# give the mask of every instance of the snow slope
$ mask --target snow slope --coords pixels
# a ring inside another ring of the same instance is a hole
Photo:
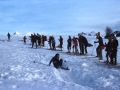
[[[102,64],[98,64],[94,62],[96,61],[97,63],[98,59],[99,58],[94,58],[94,56],[81,56],[69,55],[63,52],[67,51],[66,47],[67,45],[66,41],[67,41],[68,36],[63,36],[64,40],[64,47],[62,52],[60,51],[55,51],[47,50],[49,47],[47,42],[45,43],[45,47],[36,49],[35,50],[35,45],[33,49],[32,47],[31,49],[30,40],[28,40],[26,45],[24,45],[22,41],[21,41],[23,37],[19,36],[12,36],[10,42],[7,41],[7,37],[5,36],[0,36],[1,40],[5,39],[5,42],[0,41],[0,90],[120,90],[120,68],[111,68],[106,65]],[[60,58],[67,61],[63,63],[63,66],[67,66],[71,69],[69,70],[55,69],[51,63],[51,66],[47,66],[50,60],[56,53],[60,53]],[[95,52],[96,54],[95,48],[97,47],[97,43],[96,45],[92,42],[96,41],[95,36],[90,36],[92,37],[87,36],[88,41],[94,45],[93,47],[88,47],[88,53],[92,55],[96,55]],[[118,51],[118,63],[120,63],[120,57],[119,52],[120,54],[119,48]],[[56,41],[58,46],[58,37],[60,36],[55,36]],[[105,51],[103,51],[103,56],[105,61]],[[104,40],[105,43],[108,40]],[[39,63],[33,63],[35,62],[33,61],[37,62]],[[120,41],[119,37],[118,40]]]

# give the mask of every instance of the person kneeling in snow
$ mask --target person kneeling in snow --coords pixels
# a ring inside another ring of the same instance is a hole
[[[57,53],[51,60],[49,63],[49,67],[52,62],[53,62],[54,67],[57,68],[61,67],[62,69],[62,64],[63,60],[61,59],[59,60],[60,55]]]

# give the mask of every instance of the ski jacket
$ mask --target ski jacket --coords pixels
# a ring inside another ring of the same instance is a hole
[[[78,42],[77,39],[74,39],[73,41],[75,46],[78,46]]]
[[[112,51],[112,42],[110,41],[104,46],[106,47],[105,51],[110,52]]]
[[[93,42],[95,43],[99,43],[99,46],[103,46],[104,44],[103,45],[103,40],[101,36],[97,37],[98,41]]]
[[[82,36],[82,41],[84,45],[84,46],[88,46],[88,42],[86,38],[87,37]]]
[[[71,46],[72,39],[70,38],[66,41],[68,42],[68,46]]]
[[[114,38],[112,48],[115,49],[117,49],[118,45],[118,41],[119,40],[115,39]]]
[[[61,36],[60,40],[60,44],[63,44],[63,38]]]
[[[54,56],[49,63],[49,65],[53,62],[54,65],[59,62],[59,58],[58,58],[55,56]]]
[[[27,39],[25,35],[23,38],[25,41]]]

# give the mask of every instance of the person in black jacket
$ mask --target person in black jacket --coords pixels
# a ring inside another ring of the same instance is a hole
[[[102,37],[100,36],[100,32],[98,32],[97,37],[98,41],[94,41],[94,43],[99,43],[98,47],[96,49],[97,56],[95,57],[99,57],[99,60],[103,60],[102,54],[102,50],[104,46]]]
[[[113,41],[112,48],[111,59],[110,64],[111,64],[114,65],[112,64],[116,65],[117,63],[117,53],[118,41],[114,35],[113,37]]]
[[[69,36],[67,42],[67,47],[69,53],[71,50],[72,41],[71,36]]]
[[[49,67],[52,62],[53,62],[54,67],[57,68],[62,67],[62,64],[63,60],[61,59],[59,60],[60,55],[58,53],[50,60],[49,65]]]
[[[110,62],[109,58],[110,58],[112,50],[112,45],[113,41],[112,43],[112,38],[108,38],[108,42],[109,43],[105,44],[106,50],[105,48],[106,54],[106,59],[108,59],[104,62],[109,63]]]
[[[36,49],[37,47],[37,37],[35,33],[31,38],[32,38],[32,49],[35,42],[36,45]]]
[[[10,35],[9,31],[7,35],[8,37],[8,41],[10,41]]]
[[[62,51],[63,40],[62,36],[60,36],[59,43],[60,41],[60,47]]]
[[[81,39],[81,35],[79,33],[78,36],[78,41],[79,43],[80,55],[84,54],[81,52],[84,52],[84,48],[83,43]]]
[[[88,53],[87,50],[88,42],[86,38],[87,37],[81,36],[82,44],[83,42],[83,47],[82,54],[84,54],[84,49],[85,51],[86,55]]]

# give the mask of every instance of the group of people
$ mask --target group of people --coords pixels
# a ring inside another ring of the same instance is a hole
[[[104,44],[103,41],[102,37],[100,36],[100,32],[99,32],[95,35],[98,37],[95,37],[99,40],[98,41],[94,41],[94,43],[98,43],[98,45],[96,49],[96,52],[97,56],[95,56],[99,58],[99,60],[103,60],[102,51],[105,47],[106,55],[106,63],[109,63],[113,65],[113,64],[116,65],[117,63],[117,53],[118,41],[115,36],[111,37],[108,38],[108,42]],[[67,41],[67,48],[69,53],[72,52],[77,53],[81,55],[89,54],[88,53],[87,48],[89,43],[88,42],[87,38],[84,36],[80,34],[78,34],[78,37],[73,37],[72,39],[70,35],[69,34]],[[36,46],[44,46],[45,41],[47,41],[47,37],[43,35],[39,35],[38,32],[36,36],[36,34],[31,34],[30,38],[31,36],[32,49],[35,42],[36,48],[38,47]],[[54,36],[49,36],[48,42],[50,49],[54,49],[52,50],[56,49],[56,42]],[[63,38],[61,35],[58,40],[59,40],[59,45],[57,47],[62,49],[63,47]],[[24,37],[24,42],[26,45],[26,39],[27,39],[25,35]]]
[[[70,35],[68,38],[67,43],[68,43],[67,46],[68,52],[71,52],[71,47],[73,50],[73,52],[78,53],[79,53],[80,50],[80,56],[81,55],[83,55],[88,53],[87,50],[88,45],[88,41],[85,36],[78,34],[78,39],[77,37],[73,37],[73,40]],[[79,45],[79,49],[80,49],[78,52],[78,47]]]
[[[100,36],[100,32],[98,32],[97,37],[98,41],[93,42],[95,43],[99,43],[97,48],[96,49],[97,56],[95,57],[99,57],[99,60],[103,60],[102,51],[104,48],[105,46],[106,55],[106,59],[108,59],[104,62],[111,64],[112,65],[116,65],[117,63],[117,54],[118,40],[117,41],[116,36],[113,36],[108,38],[108,42],[104,44],[103,41],[102,37]]]
[[[53,36],[49,36],[48,45],[49,43],[50,49],[56,50],[54,49],[56,49],[56,42],[54,37]],[[57,47],[61,49],[62,51],[63,45],[63,40],[62,36],[60,36],[59,41],[59,45]]]
[[[102,51],[105,47],[106,55],[106,60],[105,62],[110,64],[112,65],[116,65],[117,63],[117,55],[118,39],[117,41],[116,36],[113,36],[108,38],[108,42],[104,44],[103,41],[102,37],[100,36],[100,32],[99,32],[95,35],[98,37],[95,37],[99,40],[98,41],[94,41],[94,43],[98,43],[98,45],[96,49],[96,52],[97,56],[95,56],[99,58],[99,60],[103,60]],[[88,53],[87,48],[89,43],[88,42],[87,38],[84,36],[80,34],[78,34],[78,37],[75,37],[71,38],[71,36],[68,36],[67,43],[67,47],[69,54],[70,52],[79,53],[80,55],[84,55]],[[32,47],[33,48],[35,42],[36,48],[38,47],[36,46],[45,46],[45,41],[47,41],[47,37],[43,35],[39,35],[38,33],[36,34],[31,34],[31,37],[30,35]],[[49,63],[49,65],[53,62],[54,67],[57,68],[62,66],[62,64],[63,60],[61,59],[59,60],[60,55],[57,53],[51,60]],[[54,37],[53,36],[49,36],[48,43],[50,47],[50,49],[56,49],[56,42]],[[62,49],[63,47],[63,39],[61,35],[58,40],[59,40],[59,45],[57,47]],[[27,40],[26,36],[23,37],[24,43],[25,45],[26,43],[26,38]],[[8,41],[10,41],[10,35],[8,32],[7,37],[8,35]],[[79,47],[79,52],[78,50]],[[72,48],[72,52],[71,50]]]
[[[105,44],[106,50],[105,48],[106,52],[106,59],[107,57],[106,63],[111,63],[109,64],[116,65],[117,63],[117,51],[118,43],[119,45],[117,38],[116,40],[116,36],[112,36],[114,37],[110,37],[108,38],[108,42],[109,43]],[[110,60],[109,61],[109,59],[110,59]]]
[[[44,46],[45,46],[45,42],[47,39],[47,37],[43,35],[41,35],[37,33],[37,36],[34,32],[34,34],[31,34],[30,38],[31,38],[32,49],[35,43],[36,49],[38,45],[39,46],[41,46],[39,47]]]
[[[117,65],[117,51],[118,43],[119,45],[117,38],[116,40],[116,36],[113,36],[108,38],[108,42],[104,44],[103,41],[102,37],[100,35],[100,31],[99,33],[98,31],[97,36],[98,41],[94,41],[94,43],[98,43],[98,45],[96,49],[96,52],[97,56],[95,57],[99,57],[99,60],[103,60],[102,51],[105,47],[106,54],[106,58],[107,60],[105,62],[112,65]],[[78,43],[79,41],[80,54],[84,54],[84,49],[86,54],[87,53],[87,49],[88,43],[87,39],[83,36],[81,35],[77,35],[80,37],[78,38],[73,37],[73,39],[71,39],[71,36],[69,36],[67,42],[68,42],[68,46],[67,47],[69,52],[71,51],[72,43],[72,41],[75,48],[75,52],[78,48]],[[54,67],[57,68],[62,67],[62,64],[63,60],[58,58],[61,56],[57,53],[54,57],[50,60],[49,65],[53,62]]]

